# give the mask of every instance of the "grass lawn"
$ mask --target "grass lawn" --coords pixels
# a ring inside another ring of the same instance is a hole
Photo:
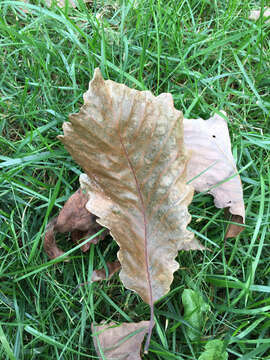
[[[140,90],[148,89],[157,95],[163,92],[172,92],[176,108],[182,110],[186,118],[208,118],[217,109],[227,111],[234,156],[241,171],[246,209],[246,229],[235,239],[224,240],[226,222],[223,211],[216,209],[210,196],[197,194],[189,208],[192,218],[191,227],[198,239],[212,251],[178,252],[180,270],[176,272],[170,293],[157,302],[155,308],[156,325],[153,331],[149,352],[143,359],[198,359],[207,341],[214,339],[222,339],[230,360],[270,359],[270,203],[269,198],[270,168],[270,25],[261,18],[256,22],[248,19],[250,9],[266,5],[266,1],[234,0],[223,1],[213,0],[133,0],[94,0],[86,5],[80,0],[76,9],[43,6],[43,1],[31,1],[32,5],[6,0],[0,1],[0,261],[0,359],[96,359],[90,323],[103,321],[130,322],[149,320],[150,310],[137,294],[124,288],[116,274],[110,281],[82,286],[75,291],[77,285],[90,279],[93,268],[101,268],[105,262],[114,260],[118,249],[117,243],[109,240],[92,247],[85,255],[78,248],[71,252],[69,262],[50,262],[42,247],[45,227],[50,219],[57,214],[67,199],[79,187],[78,176],[82,172],[57,138],[69,114],[78,111],[94,69],[99,66],[104,77]],[[199,340],[191,341],[187,335],[188,326],[183,319],[182,293],[184,289],[194,289],[211,308],[204,318],[204,325]],[[60,246],[66,251],[72,250],[72,244],[59,235]]]

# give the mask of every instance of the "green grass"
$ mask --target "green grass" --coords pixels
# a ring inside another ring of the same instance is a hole
[[[224,243],[225,225],[223,210],[216,209],[210,196],[197,194],[189,209],[193,219],[190,225],[198,238],[212,251],[179,253],[180,270],[176,273],[170,293],[155,305],[156,326],[153,332],[149,353],[143,359],[198,359],[207,340],[216,339],[223,340],[230,359],[270,359],[270,244],[269,240],[270,130],[270,26],[261,19],[256,22],[247,19],[251,8],[266,5],[264,1],[231,0],[227,1],[193,0],[178,0],[95,1],[86,5],[80,0],[77,9],[45,8],[40,1],[31,1],[32,5],[19,4],[15,1],[1,0],[0,5],[0,150],[0,359],[97,359],[91,334],[91,323],[112,320],[120,323],[150,319],[149,307],[134,293],[124,288],[116,275],[109,282],[95,283],[75,289],[77,285],[90,279],[93,268],[102,267],[105,262],[116,258],[117,244],[109,240],[91,248],[90,253],[83,254],[61,238],[61,247],[70,252],[70,262],[49,261],[42,248],[44,229],[50,218],[57,214],[67,199],[78,187],[78,176],[81,171],[58,140],[57,135],[62,134],[62,125],[70,113],[78,111],[95,67],[100,67],[105,77],[138,89],[149,89],[156,95],[162,92],[172,92],[176,108],[183,110],[184,116],[208,118],[215,109],[224,109],[230,118],[229,127],[234,155],[242,177],[247,214],[245,231],[235,239],[229,239]],[[200,340],[192,343],[187,336],[187,325],[183,318],[182,293],[185,288],[196,289],[210,306]],[[29,9],[27,15],[21,9]]]

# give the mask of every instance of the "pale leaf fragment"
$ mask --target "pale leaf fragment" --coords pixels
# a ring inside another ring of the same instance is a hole
[[[74,8],[76,7],[76,2],[73,0],[67,0],[69,1],[63,0],[45,0],[46,5],[50,7],[53,4],[55,4],[59,6],[60,7],[65,7],[67,1],[68,6],[70,6]]]
[[[47,6],[51,6],[54,2],[55,3],[60,7],[65,7],[66,3],[66,1],[68,5],[74,8],[78,7],[77,6],[77,1],[73,0],[45,0],[45,1],[47,5]],[[93,0],[83,0],[84,3],[90,2]]]
[[[255,20],[255,21],[259,19],[261,15],[261,9],[259,10],[252,10],[249,15],[249,19],[251,20]],[[264,18],[268,18],[270,17],[270,8],[265,7],[263,11],[262,17],[263,16]],[[268,23],[270,22],[270,20],[269,19],[265,22]]]
[[[53,4],[55,4],[62,8],[66,6],[66,4],[71,7],[76,8],[77,6],[77,1],[73,0],[45,0],[45,4],[49,7]],[[31,3],[31,1],[27,0],[21,0],[25,3]],[[91,0],[83,0],[84,3],[87,3],[93,1]],[[29,12],[29,10],[25,9],[24,12]]]
[[[245,212],[242,186],[231,150],[231,144],[226,119],[216,114],[207,120],[200,119],[184,119],[184,141],[187,149],[191,151],[191,157],[187,166],[187,179],[197,192],[206,192],[213,195],[216,207],[221,208],[228,208],[232,216],[232,220],[240,225],[230,224],[227,232],[226,237],[233,237],[239,234],[243,229],[243,225],[245,221]]]
[[[173,274],[179,267],[178,263],[174,260],[179,249],[204,249],[201,245],[186,228],[190,218],[187,208],[193,196],[192,187],[186,184],[186,155],[183,145],[182,122],[182,113],[173,107],[171,94],[165,94],[155,97],[148,91],[137,91],[109,80],[105,81],[97,68],[88,90],[84,95],[84,104],[79,113],[70,116],[70,123],[63,124],[64,136],[59,137],[76,162],[81,165],[86,173],[80,176],[82,190],[88,192],[89,200],[86,206],[89,211],[97,216],[100,224],[108,228],[120,247],[118,257],[122,267],[120,278],[126,287],[135,291],[148,303],[152,306],[155,301],[168,292],[173,278]]]
[[[106,270],[105,268],[97,270],[94,270],[92,274],[91,281],[94,282],[105,280],[109,280],[115,273],[121,269],[121,265],[119,261],[114,261],[116,262],[110,262],[106,263],[108,274],[106,274]]]
[[[96,336],[98,337],[102,350],[107,360],[141,360],[140,353],[141,345],[145,335],[147,332],[149,324],[149,321],[142,321],[138,323],[124,323],[118,326],[113,323],[106,324],[97,326],[92,325],[92,329],[94,341],[95,348],[100,359],[102,359],[97,342]]]
[[[108,269],[103,268],[101,269],[97,269],[92,272],[91,281],[83,282],[85,283],[80,283],[77,287],[83,286],[89,284],[90,284],[93,282],[97,282],[111,279],[112,276],[121,269],[121,265],[119,261],[114,261],[116,262],[107,262],[106,264],[106,268]]]

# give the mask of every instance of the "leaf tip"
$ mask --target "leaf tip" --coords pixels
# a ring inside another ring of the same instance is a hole
[[[90,83],[90,84],[95,83],[103,83],[104,81],[104,79],[101,72],[100,68],[95,68],[93,78]]]

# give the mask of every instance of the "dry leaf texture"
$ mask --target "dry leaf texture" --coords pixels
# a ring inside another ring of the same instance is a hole
[[[64,7],[66,3],[66,0],[45,0],[45,2],[47,6],[51,6],[53,2],[54,3],[56,4],[60,7]],[[74,9],[76,6],[76,2],[73,0],[68,0],[67,2],[70,7],[71,5]]]
[[[173,278],[173,273],[179,266],[175,259],[179,249],[199,249],[203,248],[186,228],[190,218],[187,208],[193,196],[192,187],[186,185],[185,169],[186,165],[186,156],[183,146],[182,121],[182,113],[174,108],[171,95],[165,94],[155,97],[148,91],[137,91],[109,80],[105,81],[97,68],[88,90],[84,95],[84,104],[79,113],[70,116],[70,122],[63,125],[64,135],[59,137],[76,162],[81,165],[87,175],[80,175],[81,188],[88,192],[89,200],[86,206],[89,211],[97,216],[100,224],[108,228],[120,247],[118,257],[122,267],[120,277],[126,287],[135,291],[150,305],[168,291]]]
[[[74,9],[77,5],[77,1],[72,0],[45,0],[45,1],[47,5],[47,6],[51,6],[53,2],[54,3],[55,3],[60,7],[65,7],[66,1],[67,1],[68,5],[73,7]],[[91,0],[83,0],[84,4],[85,3],[91,2]]]
[[[114,261],[116,262],[110,262],[106,263],[108,271],[108,275],[107,276],[105,268],[98,270],[94,270],[92,274],[91,281],[94,282],[105,280],[109,280],[115,273],[121,269],[121,265],[119,261]]]
[[[121,265],[119,261],[114,261],[116,262],[107,262],[106,264],[107,268],[107,272],[106,274],[106,269],[104,268],[98,270],[94,270],[92,273],[91,280],[90,282],[85,282],[78,285],[79,286],[83,286],[91,283],[92,282],[97,282],[111,279],[112,276],[121,269]]]
[[[141,360],[140,353],[141,345],[145,335],[147,332],[149,324],[149,321],[142,321],[138,323],[124,323],[121,325],[116,327],[114,323],[110,323],[105,325],[93,326],[92,324],[92,333],[100,333],[97,335],[102,349],[107,360]],[[102,359],[101,355],[99,351],[97,343],[96,336],[94,336],[94,342],[95,348],[100,359]]]
[[[51,260],[63,254],[62,250],[58,248],[55,239],[55,233],[58,232],[62,233],[71,232],[71,237],[74,242],[77,243],[84,239],[93,235],[101,229],[101,227],[96,221],[96,216],[90,213],[85,207],[88,200],[88,197],[79,189],[68,199],[58,216],[58,217],[51,220],[47,227],[44,242],[44,248]],[[96,243],[105,237],[107,233],[103,233],[84,244],[80,249],[85,252],[89,249],[90,243]]]
[[[207,120],[199,119],[184,119],[184,141],[187,149],[191,150],[191,158],[187,166],[187,178],[198,192],[207,192],[214,196],[215,205],[219,208],[228,208],[230,212],[233,216],[231,221],[239,222],[239,226],[231,224],[225,237],[231,237],[235,236],[243,230],[242,224],[245,222],[245,210],[244,206],[242,186],[231,151],[231,144],[226,119],[216,114]],[[226,180],[233,176],[230,180]],[[223,113],[224,117],[227,114]]]
[[[78,3],[74,0],[45,0],[45,2],[47,6],[51,6],[54,3],[60,7],[65,7],[66,3],[68,4],[66,5],[76,8],[77,4]],[[31,1],[27,0],[23,0],[23,2],[27,3],[31,3]],[[91,0],[83,0],[83,2],[88,3],[86,2],[91,2]],[[28,12],[27,9],[26,11]]]
[[[254,20],[255,20],[255,21],[259,19],[261,15],[261,10],[253,10],[250,12],[249,19]],[[263,11],[263,15],[262,16],[266,18],[269,18],[270,16],[270,8],[265,7]],[[265,21],[268,23],[270,22],[270,20]]]

